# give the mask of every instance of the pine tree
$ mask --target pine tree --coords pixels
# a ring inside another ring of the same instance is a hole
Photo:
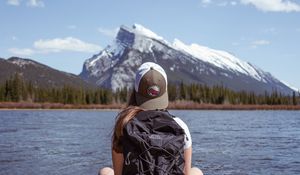
[[[2,85],[0,85],[0,102],[6,101],[5,100],[5,87]]]
[[[12,85],[11,80],[6,80],[5,85],[5,96],[4,94],[5,98],[5,101],[11,101],[12,99]]]
[[[30,83],[26,83],[26,87],[28,95],[27,96],[27,101],[31,101],[30,102],[34,101],[34,89],[33,85],[31,81],[28,82]]]
[[[169,101],[175,101],[177,98],[177,88],[175,84],[168,84],[168,91]]]
[[[20,101],[21,93],[21,82],[20,77],[18,73],[15,73],[14,77],[12,79],[12,101],[16,102]]]
[[[291,104],[296,105],[297,105],[297,102],[296,95],[295,91],[293,91],[293,95],[292,99],[293,103]]]
[[[21,83],[21,96],[22,100],[27,101],[28,97],[28,92],[26,84],[24,80],[22,78]]]
[[[188,100],[187,93],[187,89],[186,85],[182,82],[180,84],[180,88],[179,93],[180,91],[180,97],[178,97],[182,100]]]

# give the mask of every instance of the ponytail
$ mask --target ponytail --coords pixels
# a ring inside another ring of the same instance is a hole
[[[131,93],[130,99],[127,105],[127,108],[120,112],[117,116],[117,117],[114,129],[113,128],[112,143],[112,149],[118,153],[122,153],[122,145],[120,141],[121,136],[123,136],[123,130],[124,126],[128,123],[128,121],[132,119],[138,112],[143,111],[143,109],[137,106],[136,107],[135,93],[133,89],[132,95]]]

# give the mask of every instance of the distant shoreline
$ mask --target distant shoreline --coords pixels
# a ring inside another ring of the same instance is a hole
[[[187,110],[300,110],[300,105],[242,105],[222,104],[219,105],[215,104],[201,104],[193,102],[182,101],[176,102],[170,102],[168,109]],[[101,104],[83,105],[63,104],[57,103],[36,103],[22,102],[18,103],[14,102],[0,102],[0,110],[29,109],[27,110],[33,109],[31,110],[38,109],[45,110],[58,109],[56,110],[63,109],[61,110],[83,109],[90,110],[88,109],[107,110],[119,110],[125,108],[125,104],[113,104],[105,105]]]

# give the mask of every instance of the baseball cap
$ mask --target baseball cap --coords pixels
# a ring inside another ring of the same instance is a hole
[[[136,73],[135,85],[135,89],[136,95],[135,94],[137,104],[139,107],[150,110],[157,109],[163,109],[167,108],[168,104],[167,81],[167,76],[163,68],[159,65],[155,63],[151,62],[144,62],[138,69]]]

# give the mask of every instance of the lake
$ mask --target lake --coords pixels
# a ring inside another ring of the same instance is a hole
[[[111,166],[110,145],[110,136],[117,111],[83,110],[2,110],[0,114],[0,175],[22,175],[26,174],[35,175],[45,174],[70,175],[80,175],[97,174],[98,169],[105,166]],[[183,111],[173,110],[169,112],[180,117],[190,127],[193,143],[193,165],[199,167],[206,175],[250,175],[254,174],[269,175],[300,175],[300,111],[199,111],[195,110]]]

